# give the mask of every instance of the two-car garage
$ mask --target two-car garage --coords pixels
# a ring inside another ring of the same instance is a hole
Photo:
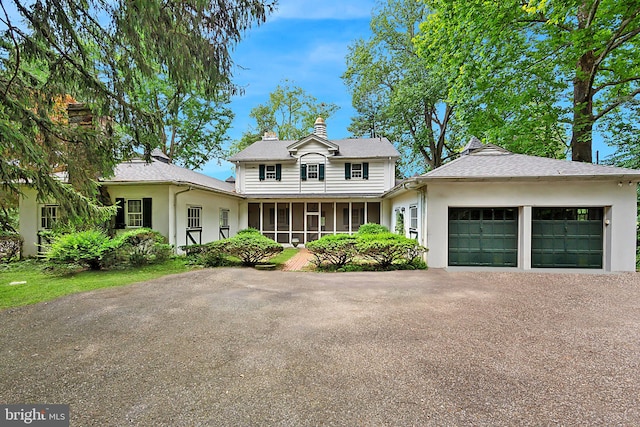
[[[584,268],[603,269],[604,227],[603,218],[605,210],[601,207],[532,207],[530,218],[530,248],[523,249],[530,251],[531,268]],[[479,208],[475,207],[450,207],[448,214],[448,266],[476,266],[517,267],[520,230],[524,226],[519,219],[520,208],[514,207]]]

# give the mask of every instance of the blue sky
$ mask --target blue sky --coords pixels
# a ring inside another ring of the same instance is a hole
[[[345,57],[348,51],[348,46],[358,39],[370,37],[369,23],[376,0],[324,0],[320,1],[280,0],[278,9],[263,25],[251,29],[234,51],[233,58],[237,66],[234,75],[235,82],[244,88],[244,95],[233,98],[231,106],[235,116],[229,135],[232,140],[239,139],[252,123],[248,114],[254,106],[266,102],[270,93],[284,80],[288,79],[321,101],[338,105],[340,109],[327,121],[328,138],[336,139],[350,136],[346,128],[355,112],[351,106],[351,98],[340,77],[345,70]],[[212,161],[203,167],[201,172],[220,179],[225,179],[233,174],[233,165],[225,161]]]

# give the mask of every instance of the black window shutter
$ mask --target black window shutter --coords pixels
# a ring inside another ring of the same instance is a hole
[[[319,164],[319,172],[318,176],[320,181],[323,181],[325,178],[325,165],[323,164]]]
[[[351,163],[345,163],[345,179],[349,180],[350,178],[351,180]]]
[[[265,166],[264,164],[260,164],[259,167],[259,180],[261,181],[265,180]]]
[[[276,179],[277,181],[281,181],[281,177],[282,169],[281,164],[276,164]]]
[[[152,199],[150,198],[143,198],[143,206],[142,210],[143,218],[143,227],[150,228],[152,228]]]
[[[117,207],[115,221],[115,228],[118,229],[124,229],[126,225],[125,220],[125,214],[124,207],[125,199],[123,198],[116,198],[116,205]]]
[[[302,163],[300,172],[301,180],[305,181],[307,178],[307,165]]]
[[[362,175],[365,180],[369,178],[369,164],[368,162],[364,162],[362,165]]]

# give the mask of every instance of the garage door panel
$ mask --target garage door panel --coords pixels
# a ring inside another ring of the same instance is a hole
[[[550,267],[565,268],[602,268],[603,248],[603,208],[533,208],[532,233],[532,266],[546,268]]]
[[[456,266],[517,266],[517,208],[449,208],[449,265]]]

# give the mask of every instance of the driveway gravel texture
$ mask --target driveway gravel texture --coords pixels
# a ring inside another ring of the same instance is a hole
[[[640,425],[640,274],[580,274],[420,271],[345,273],[268,272],[237,268],[199,270],[127,286],[72,295],[49,302],[0,312],[0,403],[70,403],[72,426],[240,426],[515,425]]]

